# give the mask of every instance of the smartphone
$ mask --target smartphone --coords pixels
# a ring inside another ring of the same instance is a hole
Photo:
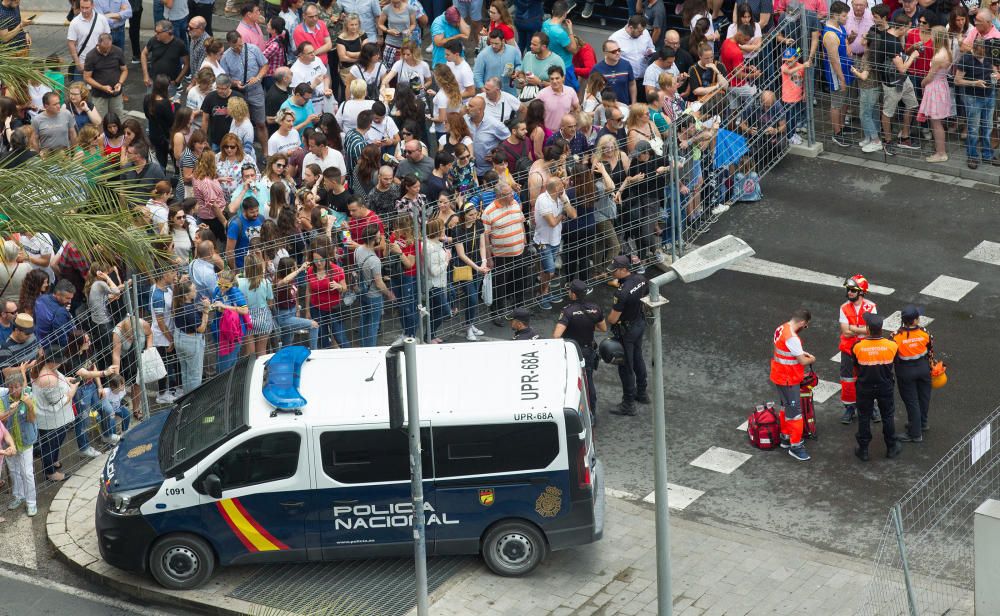
[[[27,18],[28,21],[34,21],[38,16],[38,14],[34,14]]]

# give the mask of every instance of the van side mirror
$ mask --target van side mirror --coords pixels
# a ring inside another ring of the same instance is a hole
[[[203,488],[206,493],[213,498],[218,499],[222,499],[222,485],[221,480],[217,474],[210,474],[205,477],[202,483]]]

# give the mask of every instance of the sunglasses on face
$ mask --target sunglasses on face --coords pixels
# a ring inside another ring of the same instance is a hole
[[[285,168],[287,164],[278,162],[279,163],[275,163],[274,166],[276,168]]]
[[[223,149],[229,150],[231,149],[235,149],[238,147],[234,145],[226,145],[222,147],[224,148]]]

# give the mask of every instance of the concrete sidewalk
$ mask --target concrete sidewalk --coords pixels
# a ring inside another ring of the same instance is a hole
[[[859,606],[872,564],[798,543],[756,529],[724,528],[683,518],[674,512],[671,527],[674,614],[681,616],[793,614],[820,616],[849,616]],[[651,506],[609,496],[605,539],[589,546],[553,553],[536,574],[518,580],[493,576],[479,561],[463,569],[431,595],[432,613],[439,616],[484,614],[562,616],[656,614],[654,520]],[[258,567],[234,567],[221,570],[203,590],[171,593],[156,584],[149,576],[130,574],[108,566],[99,556],[94,525],[94,510],[103,458],[97,458],[66,481],[53,501],[47,520],[47,537],[59,556],[86,576],[138,598],[213,614],[247,614],[263,607],[228,596],[244,581],[262,569]],[[951,613],[971,612],[971,592],[968,609]]]

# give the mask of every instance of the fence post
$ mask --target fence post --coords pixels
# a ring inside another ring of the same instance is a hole
[[[126,298],[129,304],[129,314],[133,339],[138,341],[132,345],[136,361],[136,378],[140,391],[139,399],[143,420],[147,420],[150,415],[148,398],[143,373],[141,356],[146,344],[146,337],[141,327],[139,314],[138,293],[139,276],[133,273],[131,285],[126,286]]]
[[[413,232],[415,247],[415,255],[414,253],[416,281],[415,297],[413,298],[415,314],[418,320],[416,327],[416,339],[422,343],[427,342],[425,339],[425,331],[423,313],[424,308],[423,303],[425,281],[424,278],[422,235],[422,220],[425,216],[415,208],[412,213],[413,223]],[[406,335],[404,327],[404,336]]]
[[[804,82],[803,101],[806,113],[807,142],[810,147],[815,144],[815,121],[813,105],[814,95],[814,68],[811,64],[806,70]],[[800,36],[795,38],[797,43],[801,42],[803,53],[808,57],[809,50],[811,43],[811,35],[808,30],[807,19],[807,13],[804,7],[800,5],[799,9],[799,24]]]
[[[892,514],[903,573],[910,616],[919,616],[917,609],[917,605],[915,591],[912,584],[907,555],[903,530],[901,512],[899,503],[898,502],[892,506]]]
[[[683,255],[683,227],[684,221],[681,216],[682,211],[679,190],[681,179],[681,171],[679,163],[679,154],[678,137],[676,131],[676,123],[670,123],[669,128],[668,142],[670,166],[670,181],[668,186],[670,193],[667,201],[670,205],[671,231],[671,255],[672,261]]]

